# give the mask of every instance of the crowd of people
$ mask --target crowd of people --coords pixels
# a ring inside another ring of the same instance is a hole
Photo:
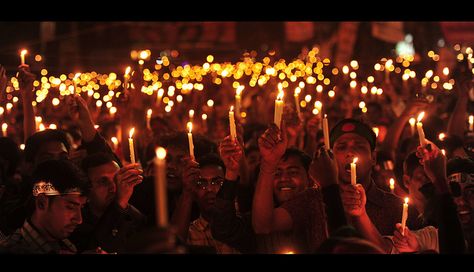
[[[436,65],[419,67],[413,57],[388,56],[375,65],[354,61],[344,67],[337,67],[328,59],[319,57],[317,48],[303,52],[293,61],[278,59],[272,51],[259,62],[255,52],[247,53],[239,63],[215,63],[210,57],[203,66],[165,64],[165,59],[149,68],[139,63],[127,72],[123,83],[114,76],[100,75],[95,72],[65,75],[59,82],[46,76],[47,72],[31,71],[28,64],[20,64],[17,73],[0,68],[1,118],[3,136],[0,141],[0,252],[14,254],[54,253],[61,254],[212,253],[216,254],[263,253],[365,253],[388,254],[426,253],[474,253],[474,134],[471,116],[474,112],[472,48],[451,49],[458,56],[452,66],[441,71]],[[155,147],[166,148],[167,226],[157,226],[155,184]],[[274,123],[275,100],[279,92],[285,92],[282,123]],[[230,132],[229,109],[235,106],[236,138]],[[188,122],[192,122],[193,157],[189,150]],[[129,138],[136,143],[130,152]],[[326,137],[324,121],[329,124]],[[416,124],[410,119],[419,117]]]

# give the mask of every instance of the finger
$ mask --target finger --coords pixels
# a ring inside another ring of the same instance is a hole
[[[262,142],[267,144],[271,148],[276,145],[276,143],[273,139],[269,139],[265,137],[260,138],[262,139]]]
[[[265,138],[270,140],[276,143],[277,143],[279,139],[278,134],[278,132],[276,131],[270,131],[270,132],[265,134]]]

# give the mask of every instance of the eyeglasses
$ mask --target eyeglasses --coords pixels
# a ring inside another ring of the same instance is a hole
[[[203,190],[206,190],[209,185],[215,187],[221,187],[225,179],[221,177],[216,177],[208,179],[201,177],[199,177],[195,182],[198,187]]]

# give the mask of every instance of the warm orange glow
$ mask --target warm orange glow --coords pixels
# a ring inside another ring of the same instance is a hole
[[[440,133],[438,137],[439,139],[439,140],[443,141],[445,138],[446,137],[445,133]]]
[[[277,97],[277,100],[282,101],[284,96],[284,92],[280,89]]]
[[[420,113],[417,118],[417,122],[421,122],[421,121],[423,118],[425,114],[424,110],[423,112]]]
[[[134,126],[131,130],[130,128],[129,134],[129,138],[132,138],[135,130]]]
[[[407,197],[405,197],[404,202],[406,204],[408,204],[409,200],[409,198]]]
[[[354,159],[353,157],[353,162],[354,164],[357,163],[358,159],[356,156]]]
[[[188,122],[187,124],[188,132],[191,133],[192,133],[192,126],[193,128],[192,122]]]
[[[164,160],[166,157],[166,153],[167,155],[166,149],[162,147],[159,147],[155,149],[156,157],[160,160]]]

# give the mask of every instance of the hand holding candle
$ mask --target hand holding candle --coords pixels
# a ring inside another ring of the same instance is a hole
[[[162,228],[166,228],[168,225],[168,219],[167,196],[167,192],[166,169],[166,151],[163,147],[159,147],[155,149],[156,156],[155,161],[155,211],[156,223],[157,227]]]
[[[130,160],[132,164],[135,163],[135,155],[134,146],[133,137],[132,139],[134,132],[135,128],[132,128],[129,133],[129,142],[130,156]]]
[[[230,130],[231,140],[234,141],[237,139],[236,128],[235,120],[234,115],[233,106],[231,106],[229,113],[229,122]]]
[[[351,184],[354,185],[356,184],[356,163],[358,160],[358,158],[356,157],[352,160],[354,161],[350,164],[351,170]]]
[[[407,196],[404,200],[402,216],[402,222],[401,220],[402,230],[402,235],[404,235],[405,231],[406,223],[408,215],[408,203],[409,199]]]
[[[192,160],[195,160],[194,152],[194,148],[192,132],[192,122],[188,122],[187,124],[188,130],[188,136],[189,150],[190,156]]]
[[[423,119],[425,112],[421,112],[418,116],[416,126],[417,124],[417,129],[419,137],[420,146],[424,146],[425,144],[425,135],[423,129],[423,125],[421,121]]]

